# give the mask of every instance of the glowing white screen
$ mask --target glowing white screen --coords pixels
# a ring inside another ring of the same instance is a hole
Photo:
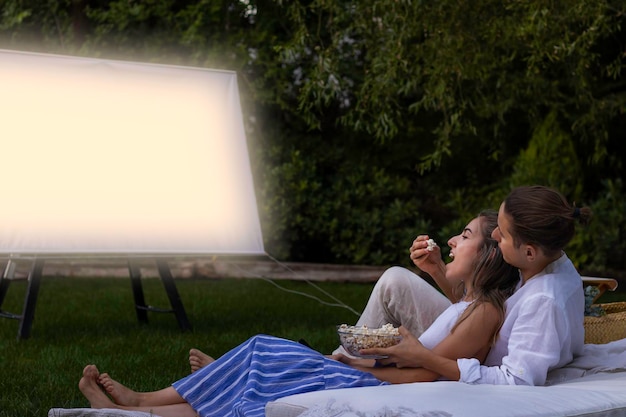
[[[0,51],[0,125],[1,143],[0,176],[2,180],[0,212],[0,253],[22,254],[55,253],[264,254],[263,245],[242,117],[235,72],[5,51]]]

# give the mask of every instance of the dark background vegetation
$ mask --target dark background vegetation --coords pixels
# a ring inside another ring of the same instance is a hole
[[[589,205],[596,215],[591,227],[579,232],[567,252],[583,273],[613,276],[626,269],[626,194],[622,180],[626,125],[626,82],[623,75],[626,50],[626,3],[620,0],[500,1],[491,0],[430,2],[386,0],[359,1],[201,0],[0,0],[0,48],[126,60],[237,70],[267,253],[281,260],[378,265],[407,264],[407,249],[416,234],[428,233],[442,244],[482,208],[496,207],[513,186],[539,183],[557,188],[578,206]]]

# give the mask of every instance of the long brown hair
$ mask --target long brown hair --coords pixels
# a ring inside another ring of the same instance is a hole
[[[482,303],[489,303],[496,307],[499,315],[499,329],[504,321],[506,299],[514,292],[520,278],[518,269],[505,262],[497,241],[490,236],[497,225],[497,210],[484,210],[477,216],[480,222],[480,229],[483,242],[478,252],[472,276],[467,278],[473,281],[474,301],[463,313],[459,318],[452,331],[476,309]],[[492,343],[497,339],[498,332],[495,332]]]

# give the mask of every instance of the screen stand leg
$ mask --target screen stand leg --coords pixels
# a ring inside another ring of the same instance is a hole
[[[157,258],[156,263],[158,271],[171,305],[171,309],[163,309],[152,306],[146,304],[143,291],[140,268],[133,264],[132,259],[128,262],[134,298],[136,314],[140,323],[148,323],[147,311],[158,312],[174,313],[179,325],[182,330],[191,330],[192,327],[188,319],[177,289],[167,261]]]
[[[182,330],[191,330],[191,325],[188,319],[183,305],[178,292],[167,261],[159,259],[156,260],[157,266],[162,282],[164,286],[170,302],[170,304],[178,322],[179,326]]]
[[[14,267],[12,261],[8,260],[4,266],[2,275],[0,275],[0,316],[8,315],[10,317],[10,313],[3,312],[1,309],[3,303],[11,281],[13,277],[14,271]]]
[[[36,258],[34,262],[28,278],[28,284],[23,309],[23,313],[20,319],[20,323],[18,331],[18,339],[26,339],[30,337],[30,333],[34,316],[37,299],[41,281],[43,268],[45,260]]]
[[[17,340],[29,338],[34,317],[35,309],[38,296],[44,263],[44,259],[35,259],[28,277],[28,283],[26,291],[22,314],[20,315],[11,313],[0,309],[0,318],[6,318],[19,320],[18,336]],[[15,269],[15,263],[9,259],[5,265],[3,272],[0,276],[0,307],[2,306],[10,284],[14,277]]]
[[[2,310],[2,306],[12,280],[14,279],[15,269],[15,264],[10,258],[4,266],[2,275],[0,275],[0,317],[4,318],[15,319],[20,319],[21,316]]]
[[[142,284],[141,281],[141,272],[140,268],[133,264],[132,260],[128,260],[128,265],[131,281],[134,299],[137,318],[140,323],[148,323],[147,312],[150,308],[145,302]]]

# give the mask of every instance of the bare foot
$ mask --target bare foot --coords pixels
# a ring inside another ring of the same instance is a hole
[[[139,399],[136,392],[125,386],[113,379],[106,373],[101,373],[97,379],[98,384],[102,387],[107,394],[110,395],[114,402],[117,404],[125,406],[139,406]]]
[[[191,349],[189,353],[189,361],[191,368],[191,372],[194,372],[203,367],[215,361],[215,359],[197,349]]]
[[[79,382],[79,388],[80,390],[90,403],[92,408],[116,408],[114,403],[108,398],[98,385],[97,380],[99,376],[99,372],[95,365],[87,365],[83,371],[83,376]]]

